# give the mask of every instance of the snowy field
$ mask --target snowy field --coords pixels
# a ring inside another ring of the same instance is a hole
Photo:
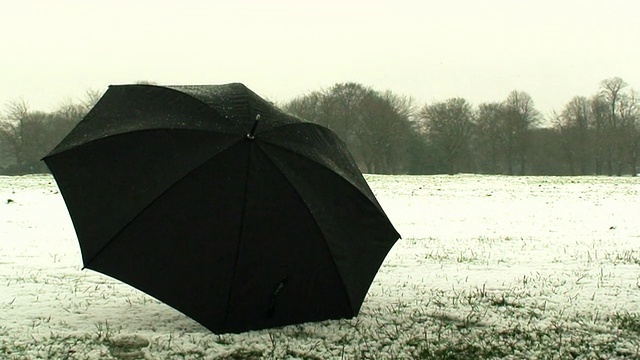
[[[126,285],[89,270],[82,270],[81,258],[70,219],[52,176],[39,175],[19,177],[0,177],[0,359],[456,359],[640,359],[640,179],[628,177],[517,177],[466,175],[448,176],[366,176],[376,195],[403,237],[390,252],[375,280],[357,319],[306,324],[234,335],[215,335],[176,311]]]

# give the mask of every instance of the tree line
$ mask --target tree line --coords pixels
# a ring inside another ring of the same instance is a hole
[[[474,106],[463,98],[452,98],[418,106],[413,99],[395,94],[389,91],[381,92],[356,83],[343,83],[298,97],[283,105],[285,110],[301,117],[331,128],[345,141],[362,170],[367,173],[408,174],[472,173],[522,175],[637,175],[640,150],[640,100],[635,91],[618,76],[601,81],[597,92],[590,97],[576,96],[558,113],[552,114],[548,121],[552,126],[541,127],[544,119],[530,95],[523,91],[514,90],[501,101],[485,103]]]
[[[534,101],[526,92],[514,90],[501,101],[482,103],[476,106],[459,97],[418,105],[413,98],[386,91],[380,91],[358,83],[338,83],[328,88],[314,91],[277,105],[289,113],[330,128],[345,142],[363,172],[386,174],[443,174],[468,173],[526,175],[637,175],[640,150],[640,101],[635,91],[621,78],[615,77],[601,81],[596,93],[589,97],[576,96],[561,109],[545,119],[535,107]],[[25,101],[9,102],[0,118],[0,173],[11,174],[46,172],[46,167],[40,160],[77,124],[99,99],[101,92],[89,91],[85,99],[79,103],[67,102],[53,112],[31,111]],[[544,120],[553,125],[541,126]]]
[[[9,101],[0,117],[0,174],[7,175],[48,172],[46,165],[40,160],[58,144],[98,101],[103,93],[90,89],[86,94],[86,98],[79,102],[67,101],[61,104],[55,111],[47,112],[30,109],[26,100]]]

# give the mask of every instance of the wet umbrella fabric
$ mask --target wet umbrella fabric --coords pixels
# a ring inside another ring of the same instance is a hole
[[[162,87],[147,85],[112,85],[92,110],[44,160],[58,183],[75,227],[85,267],[108,275],[135,287],[186,314],[215,333],[237,332],[328,319],[355,317],[384,258],[399,236],[380,206],[342,141],[330,130],[283,113],[240,83],[223,85]]]

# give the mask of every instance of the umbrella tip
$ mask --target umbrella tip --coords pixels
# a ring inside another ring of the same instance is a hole
[[[247,133],[247,138],[251,140],[254,139],[255,135],[255,132],[257,128],[258,122],[260,119],[260,114],[257,114],[253,125],[249,133]]]

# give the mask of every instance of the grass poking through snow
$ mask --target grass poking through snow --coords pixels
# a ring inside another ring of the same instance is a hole
[[[75,237],[62,200],[49,176],[0,177],[0,197],[11,198],[13,202],[0,204],[0,218],[3,234],[0,243],[0,359],[312,359],[640,359],[640,224],[637,220],[640,181],[632,178],[544,178],[460,175],[451,177],[367,176],[383,207],[404,237],[387,257],[357,318],[298,325],[241,334],[214,334],[156,300],[114,280],[89,271],[82,271]]]

